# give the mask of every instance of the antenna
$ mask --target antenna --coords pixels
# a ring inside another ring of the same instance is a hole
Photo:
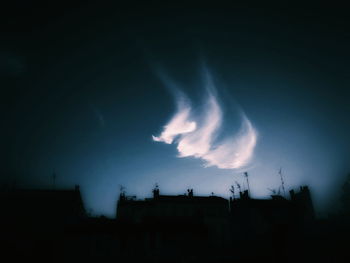
[[[235,182],[237,187],[240,193],[241,193],[241,186],[236,180]]]
[[[156,183],[154,188],[152,192],[153,192],[153,195],[154,199],[159,197],[159,188],[158,183]]]
[[[235,190],[234,185],[231,185],[230,189],[229,190],[232,194],[233,198],[235,198]]]
[[[118,206],[119,204],[119,202],[123,202],[123,201],[127,200],[125,189],[126,188],[122,185],[119,185],[120,192],[119,197]]]
[[[284,196],[287,194],[285,194],[284,179],[282,173],[282,166],[279,170],[279,173],[281,181],[281,185],[283,192]]]
[[[276,194],[276,190],[274,189],[267,188],[274,196]]]
[[[122,185],[120,185],[120,192],[121,194],[125,194],[125,190],[126,188]]]
[[[248,173],[246,172],[245,171],[244,176],[246,177],[248,192],[249,195],[250,193],[250,188],[249,184]]]

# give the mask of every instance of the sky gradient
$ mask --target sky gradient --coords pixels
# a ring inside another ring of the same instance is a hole
[[[80,185],[87,208],[94,214],[114,215],[120,185],[125,186],[128,194],[147,197],[157,182],[162,193],[183,194],[189,186],[198,194],[208,195],[212,192],[228,198],[230,185],[235,181],[243,182],[242,172],[248,171],[250,175],[250,186],[253,196],[266,197],[280,185],[278,173],[281,166],[287,190],[305,183],[310,186],[317,210],[322,213],[336,202],[337,192],[350,169],[349,72],[349,17],[343,8],[332,9],[326,6],[305,6],[293,9],[287,2],[280,6],[252,8],[243,4],[224,6],[166,4],[106,5],[102,2],[61,2],[46,6],[39,5],[36,1],[14,1],[1,17],[0,61],[2,122],[1,135],[1,184],[24,188],[53,188],[52,173],[57,173],[56,188],[73,188],[76,183]],[[248,165],[238,169],[219,169],[215,166],[206,167],[200,158],[179,158],[176,146],[152,141],[152,136],[160,136],[164,126],[177,111],[176,98],[164,79],[164,75],[189,98],[195,110],[199,110],[206,95],[203,80],[203,62],[212,76],[223,112],[221,131],[224,137],[238,133],[242,119],[239,113],[243,111],[258,133],[254,154]]]

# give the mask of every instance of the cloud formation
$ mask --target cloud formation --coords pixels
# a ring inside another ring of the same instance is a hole
[[[241,168],[248,164],[252,158],[257,141],[257,132],[250,121],[243,112],[241,115],[242,120],[240,129],[238,133],[227,136],[218,140],[223,122],[223,113],[217,98],[214,94],[215,87],[210,80],[207,88],[207,96],[204,107],[204,111],[198,114],[195,114],[188,99],[182,94],[177,97],[177,111],[168,123],[163,128],[163,130],[159,136],[152,136],[154,141],[177,145],[178,157],[193,157],[202,159],[205,163],[205,167],[215,166],[221,169],[236,169]]]
[[[175,137],[181,134],[185,134],[191,132],[193,132],[196,128],[196,122],[192,121],[189,121],[189,118],[191,110],[190,106],[186,103],[186,101],[183,97],[179,99],[177,103],[178,107],[178,111],[172,119],[168,124],[164,126],[164,129],[160,136],[158,137],[152,135],[152,137],[154,141],[163,142],[170,144],[172,143]]]

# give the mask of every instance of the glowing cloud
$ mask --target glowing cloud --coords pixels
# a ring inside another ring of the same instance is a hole
[[[222,169],[235,169],[240,168],[246,165],[251,159],[253,155],[255,146],[257,141],[257,134],[250,121],[243,114],[243,120],[240,131],[237,135],[224,139],[224,141],[209,151],[202,157],[206,162],[206,166],[216,166]]]
[[[176,144],[179,153],[178,157],[193,157],[202,159],[205,163],[205,167],[215,166],[221,169],[236,169],[247,165],[253,156],[254,150],[257,140],[257,133],[249,119],[242,113],[242,121],[240,131],[236,134],[217,140],[220,134],[220,130],[223,120],[223,115],[222,110],[214,93],[215,87],[208,78],[207,94],[208,94],[204,107],[205,110],[199,114],[194,114],[188,100],[183,94],[177,98],[177,111],[168,123],[163,128],[163,130],[159,136],[152,136],[153,140],[159,142],[163,142],[167,144]]]
[[[164,142],[168,144],[171,144],[176,136],[194,131],[196,128],[196,122],[188,120],[190,114],[191,108],[187,103],[185,99],[186,98],[181,97],[178,101],[178,113],[172,118],[168,124],[164,126],[164,130],[159,137],[154,136],[152,135],[153,140],[156,141],[160,142]]]

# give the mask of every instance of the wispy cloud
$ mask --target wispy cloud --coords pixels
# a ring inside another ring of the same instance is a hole
[[[182,97],[177,100],[178,111],[172,119],[168,124],[164,126],[164,130],[163,131],[159,137],[153,136],[152,137],[154,141],[164,142],[168,144],[171,144],[174,140],[175,137],[181,134],[185,134],[193,131],[196,130],[196,122],[192,121],[189,120],[191,109],[190,105],[187,103],[185,98],[183,97]]]
[[[192,109],[189,99],[183,94],[179,92],[176,94],[180,94],[176,99],[177,107],[177,111],[168,123],[163,128],[163,130],[159,136],[152,136],[154,141],[177,145],[177,149],[179,153],[178,157],[193,157],[202,159],[206,167],[215,166],[221,169],[236,169],[244,167],[252,159],[257,141],[257,132],[250,121],[244,113],[241,113],[241,126],[238,133],[219,139],[220,131],[222,127],[224,119],[223,112],[218,101],[215,90],[215,86],[212,81],[208,72],[206,72],[206,91],[207,95],[202,113],[195,114]]]

